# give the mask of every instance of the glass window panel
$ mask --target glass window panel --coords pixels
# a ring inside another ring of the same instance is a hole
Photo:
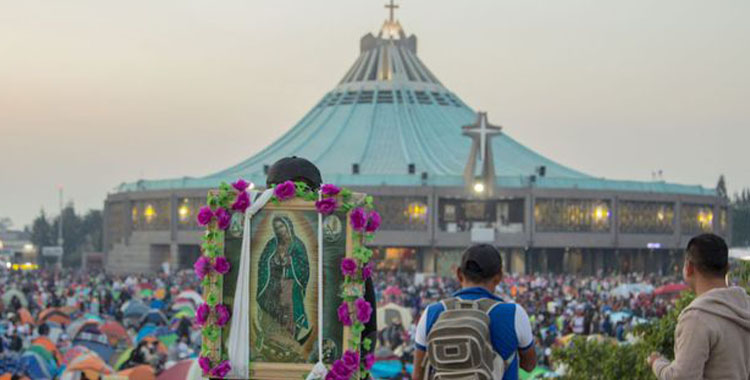
[[[380,196],[374,196],[375,207],[382,217],[381,230],[392,230],[423,231],[427,230],[427,223],[429,216],[428,201],[427,197]]]
[[[656,234],[673,234],[675,230],[675,209],[673,203],[663,202],[627,201],[621,201],[619,204],[619,228],[621,233]]]
[[[709,205],[691,204],[683,204],[681,212],[681,226],[683,235],[693,235],[708,232],[713,232],[714,219],[713,206]]]
[[[611,227],[611,209],[610,200],[568,199],[546,198],[538,198],[535,203],[534,214],[536,229],[539,232],[609,232]]]
[[[133,206],[131,211],[131,215],[133,222],[133,230],[138,231],[161,230],[169,230],[171,217],[170,210],[170,199],[156,199],[154,200],[143,200],[133,202]]]

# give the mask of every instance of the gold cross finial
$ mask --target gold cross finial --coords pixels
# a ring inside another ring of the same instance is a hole
[[[399,5],[394,4],[394,0],[390,0],[390,4],[386,4],[385,7],[389,9],[389,15],[390,15],[389,20],[392,24],[394,21],[394,13],[395,9],[399,8]]]

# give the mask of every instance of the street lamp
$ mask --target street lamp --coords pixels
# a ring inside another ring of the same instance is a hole
[[[32,244],[28,243],[23,246],[24,251],[28,253],[33,252],[34,248],[34,246]]]

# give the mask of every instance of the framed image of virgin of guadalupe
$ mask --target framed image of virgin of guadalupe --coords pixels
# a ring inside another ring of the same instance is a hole
[[[322,332],[323,362],[329,364],[346,350],[349,331],[338,320],[337,309],[341,302],[341,286],[344,280],[340,267],[341,259],[352,255],[352,233],[346,212],[338,211],[330,215],[319,214],[313,201],[297,198],[281,202],[269,202],[253,212],[249,218],[239,212],[234,214],[224,239],[224,255],[234,269],[223,277],[222,296],[224,304],[233,310],[232,323],[224,326],[221,338],[223,352],[236,359],[238,352],[249,364],[247,370],[237,368],[228,374],[226,378],[275,379],[300,379],[307,375],[320,357],[318,335]],[[241,304],[244,295],[247,305]],[[243,263],[242,254],[247,255]]]

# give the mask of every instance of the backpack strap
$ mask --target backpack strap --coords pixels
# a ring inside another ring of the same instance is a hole
[[[457,308],[459,299],[455,297],[453,297],[441,301],[440,303],[441,303],[445,311],[458,309]]]

